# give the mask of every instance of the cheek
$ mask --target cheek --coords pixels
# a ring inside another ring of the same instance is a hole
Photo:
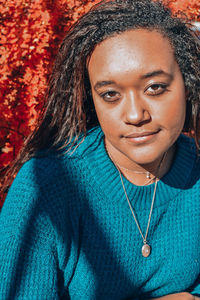
[[[115,114],[114,116],[113,113],[102,113],[102,112],[99,114],[97,113],[100,125],[103,131],[106,136],[113,136],[118,133],[118,132],[120,128],[120,122],[118,117],[117,119]]]
[[[94,104],[97,116],[100,124],[103,130],[104,130],[105,127],[105,130],[110,131],[115,128],[120,126],[120,119],[121,121],[119,109],[115,108],[117,107],[107,107],[107,106],[94,101]],[[110,106],[110,104],[108,105]]]
[[[161,113],[157,112],[160,117],[160,121],[163,126],[169,129],[176,131],[182,131],[184,125],[186,114],[186,102],[184,93],[182,94],[177,96],[175,95],[171,101],[165,102],[165,104],[161,109],[160,107],[160,112],[162,111],[162,113]]]

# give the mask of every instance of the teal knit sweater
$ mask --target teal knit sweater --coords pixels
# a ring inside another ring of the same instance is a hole
[[[200,297],[200,163],[196,162],[194,143],[188,137],[180,136],[177,142],[176,155],[170,170],[158,184],[156,197],[149,231],[148,240],[152,248],[152,254],[145,259],[140,252],[143,243],[127,203],[121,184],[119,174],[106,152],[104,146],[102,129],[96,128],[87,137],[72,155],[66,154],[57,157],[52,153],[45,157],[32,159],[23,165],[10,189],[0,216],[0,300],[24,299],[29,300],[51,300],[61,299],[84,300],[106,299],[123,300],[148,299],[182,291],[187,291]],[[145,232],[150,208],[154,185],[144,186],[135,186],[123,177],[127,193],[133,206],[143,232]]]

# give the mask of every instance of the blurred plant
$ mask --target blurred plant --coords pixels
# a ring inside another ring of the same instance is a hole
[[[186,17],[193,21],[200,21],[200,1],[198,0],[169,0],[163,0],[164,3],[165,1],[175,14],[182,16],[183,16],[184,13]]]

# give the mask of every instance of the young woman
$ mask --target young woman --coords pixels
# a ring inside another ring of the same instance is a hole
[[[200,97],[199,88],[200,73],[198,41],[188,24],[175,17],[159,2],[147,0],[117,0],[102,2],[81,18],[68,34],[61,45],[51,79],[45,114],[36,131],[28,140],[17,161],[10,171],[10,176],[19,171],[8,193],[0,218],[0,299],[67,299],[78,300],[111,299],[116,300],[157,299],[200,299],[200,163],[197,159]],[[183,135],[182,131],[193,132],[194,139]]]

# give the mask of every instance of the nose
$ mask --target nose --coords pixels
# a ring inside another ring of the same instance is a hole
[[[151,118],[150,111],[149,111],[147,103],[145,103],[144,99],[137,94],[132,91],[130,91],[127,95],[127,96],[124,102],[124,117],[125,123],[130,124],[139,125],[150,120]]]

